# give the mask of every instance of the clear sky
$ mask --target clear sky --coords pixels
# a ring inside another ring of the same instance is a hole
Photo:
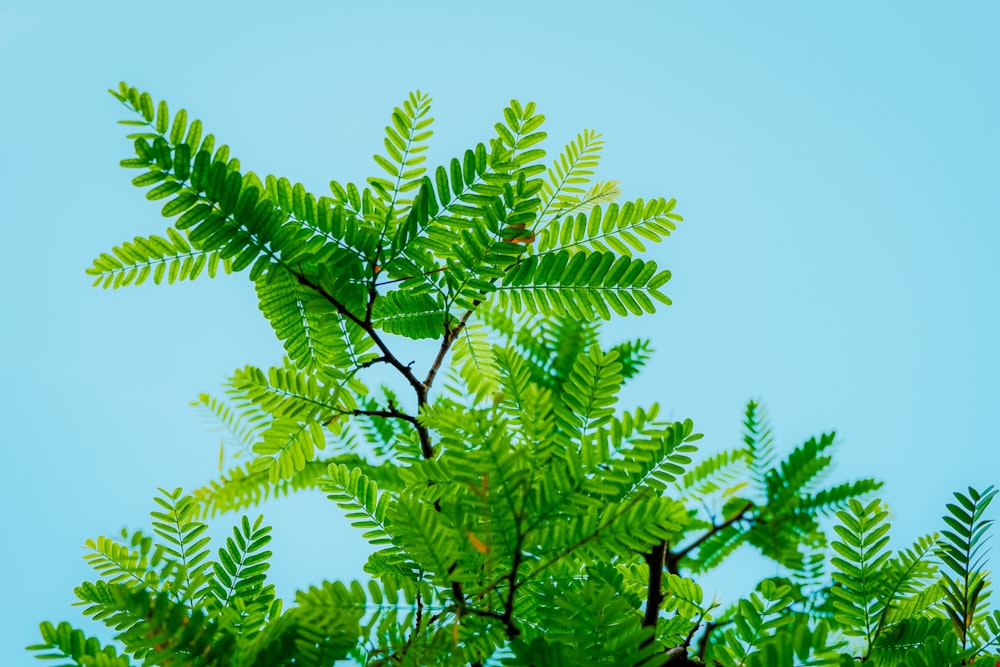
[[[737,446],[744,403],[753,396],[766,402],[783,452],[818,432],[836,429],[842,440],[834,481],[868,474],[883,479],[899,546],[936,527],[951,490],[1000,482],[995,422],[1000,394],[997,331],[1000,231],[1000,83],[997,3],[606,2],[68,2],[0,1],[0,185],[5,256],[0,265],[0,339],[3,568],[0,663],[27,664],[20,646],[36,641],[38,620],[80,620],[70,589],[91,575],[81,558],[85,538],[145,526],[156,486],[193,488],[217,474],[218,437],[187,403],[245,363],[267,366],[280,360],[281,348],[256,308],[252,287],[243,276],[106,292],[92,288],[84,270],[96,255],[133,236],[162,233],[166,222],[117,165],[131,150],[117,121],[124,112],[105,90],[123,79],[196,116],[252,170],[297,179],[319,194],[331,178],[360,182],[371,173],[389,111],[414,88],[431,94],[437,123],[429,159],[435,165],[487,136],[508,99],[534,100],[546,116],[551,156],[584,127],[603,131],[607,150],[598,177],[621,179],[626,197],[674,196],[686,221],[653,255],[675,275],[665,289],[676,304],[652,316],[611,324],[606,337],[648,336],[658,351],[649,369],[629,390],[631,400],[660,401],[669,416],[693,418],[709,449]],[[317,495],[264,506],[275,533],[273,574],[282,595],[323,578],[358,577],[365,552],[334,507]]]

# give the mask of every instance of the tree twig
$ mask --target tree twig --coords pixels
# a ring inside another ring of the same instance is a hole
[[[443,338],[437,354],[433,362],[423,383],[426,390],[429,390],[441,366],[448,351],[454,342],[465,327],[467,323],[474,311],[470,309],[465,312],[457,325],[448,329]]]
[[[418,411],[427,401],[428,389],[429,385],[421,382],[414,374],[410,365],[402,363],[393,353],[375,329],[369,318],[370,313],[366,313],[366,318],[360,318],[321,286],[313,282],[300,273],[293,273],[300,284],[305,285],[320,295],[332,305],[338,312],[361,328],[369,337],[382,353],[381,360],[395,368],[411,386],[417,395]],[[422,455],[426,458],[432,458],[434,453],[426,427],[414,421],[420,443]]]
[[[732,620],[724,620],[722,621],[710,621],[706,623],[704,634],[700,637],[698,645],[697,657],[702,661],[704,661],[709,643],[709,639],[711,634],[714,630],[733,622]]]
[[[679,574],[679,563],[684,558],[692,551],[698,547],[714,535],[744,518],[744,517],[754,506],[753,502],[748,501],[738,512],[729,519],[719,524],[714,524],[710,529],[689,545],[675,552],[667,551],[664,558],[664,562],[668,572],[677,575]]]

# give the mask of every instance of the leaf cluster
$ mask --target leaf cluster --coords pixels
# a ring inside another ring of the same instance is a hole
[[[609,344],[600,337],[599,320],[650,313],[671,300],[661,291],[671,275],[641,253],[672,234],[681,220],[674,200],[656,197],[622,202],[617,181],[592,181],[604,142],[596,131],[581,132],[546,166],[544,119],[533,103],[509,102],[489,137],[433,169],[423,163],[433,124],[430,97],[414,91],[390,115],[374,175],[363,184],[330,182],[330,194],[317,196],[284,177],[249,172],[196,121],[124,83],[111,93],[129,110],[133,155],[121,161],[170,223],[163,235],[134,238],[98,256],[88,271],[97,285],[115,288],[245,271],[286,357],[274,366],[235,369],[219,396],[201,394],[195,403],[224,433],[219,478],[190,493],[161,490],[151,514],[151,530],[88,540],[85,558],[98,576],[75,589],[83,614],[114,630],[114,644],[104,644],[67,624],[43,623],[36,656],[79,666],[171,665],[267,666],[326,665],[348,660],[365,665],[689,665],[790,667],[794,665],[955,665],[992,660],[1000,644],[1000,612],[988,610],[990,588],[985,559],[993,488],[956,494],[941,531],[894,553],[888,548],[888,510],[871,494],[881,486],[871,478],[827,484],[838,440],[832,431],[780,449],[762,405],[747,403],[742,444],[695,460],[700,435],[690,419],[666,418],[660,405],[621,406],[621,390],[648,362],[651,344],[642,338]],[[372,546],[363,582],[326,581],[299,591],[286,607],[268,581],[270,527],[244,515],[213,552],[206,520],[306,489],[319,489]],[[779,570],[742,599],[707,599],[699,579],[744,545],[756,550]],[[399,337],[428,342],[433,356],[422,370],[398,355]],[[388,369],[398,384],[371,388],[369,369]]]

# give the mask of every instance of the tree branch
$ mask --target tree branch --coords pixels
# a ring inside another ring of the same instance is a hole
[[[359,368],[363,369],[368,368],[378,363],[388,363],[387,358],[383,355],[369,360],[359,364]]]
[[[343,414],[355,416],[364,416],[399,419],[410,423],[419,428],[416,417],[399,410],[390,402],[387,410],[365,410],[361,409],[347,410],[339,411]]]
[[[471,317],[473,310],[466,311],[457,325],[446,330],[437,355],[423,383],[417,379],[412,370],[411,365],[403,364],[393,353],[372,325],[371,316],[374,302],[377,294],[374,282],[374,277],[369,291],[364,318],[360,318],[321,286],[312,282],[303,275],[295,273],[297,280],[319,294],[331,304],[337,311],[360,327],[370,338],[382,353],[381,357],[371,361],[369,365],[379,362],[384,362],[394,367],[414,389],[416,395],[418,412],[428,401],[429,390],[439,370],[448,351]],[[400,412],[390,405],[389,411],[354,411],[354,414],[399,418],[412,423],[417,431],[422,455],[426,459],[433,459],[434,453],[428,429],[420,423],[416,417]],[[461,583],[457,581],[451,581],[451,589],[461,613],[465,608],[466,602]],[[435,508],[440,511],[439,503],[435,503]]]
[[[704,661],[709,643],[709,637],[714,630],[733,622],[732,620],[725,620],[721,621],[710,621],[706,623],[705,631],[699,641],[698,646],[697,657],[702,661]]]
[[[514,598],[517,586],[517,574],[523,558],[521,549],[523,536],[519,536],[514,549],[512,560],[511,570],[508,576],[508,594],[504,606],[503,619],[508,639],[515,639],[520,633],[513,620],[514,610]]]
[[[429,370],[427,375],[423,383],[425,390],[429,390],[438,372],[449,349],[466,325],[474,311],[470,309],[464,313],[458,324],[446,331],[441,344],[437,355]]]
[[[662,582],[662,575],[664,564],[664,558],[668,549],[666,541],[662,541],[652,547],[651,551],[642,555],[649,569],[648,580],[648,586],[646,606],[642,626],[655,628],[659,613],[659,609],[663,599]],[[644,646],[651,642],[653,638],[649,638],[641,645]]]
[[[676,552],[667,551],[664,560],[667,571],[672,574],[679,575],[679,562],[684,558],[692,551],[698,547],[714,535],[744,518],[744,517],[754,506],[754,502],[748,501],[735,515],[720,524],[716,524],[710,529],[692,543],[684,548]]]
[[[387,363],[396,369],[411,386],[416,393],[418,409],[426,404],[429,384],[422,383],[414,374],[410,366],[401,362],[392,352],[370,322],[371,296],[366,307],[366,317],[362,319],[349,310],[346,306],[328,292],[321,286],[311,281],[303,275],[298,273],[293,273],[300,284],[309,287],[329,302],[338,312],[361,328],[369,337],[382,353],[381,361]],[[427,459],[432,458],[434,453],[430,441],[429,433],[426,428],[414,419],[413,423],[416,429],[420,443],[422,455]]]
[[[301,274],[294,274],[299,283],[315,291],[331,304],[342,315],[364,330],[384,356],[379,360],[390,364],[401,374],[414,389],[418,390],[423,388],[420,382],[413,373],[410,367],[399,361],[381,338],[371,323],[357,316],[342,303],[319,285],[314,283]]]

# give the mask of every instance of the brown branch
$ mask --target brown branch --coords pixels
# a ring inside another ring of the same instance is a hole
[[[520,633],[519,629],[515,626],[513,618],[514,612],[514,598],[517,587],[517,578],[518,570],[521,564],[523,555],[521,549],[523,536],[519,536],[513,554],[511,570],[508,576],[508,595],[504,606],[504,610],[502,619],[505,626],[507,637],[514,640]]]
[[[687,656],[687,648],[683,646],[677,646],[665,652],[668,658],[663,667],[704,667],[703,662],[692,660]]]
[[[430,388],[450,348],[467,323],[473,313],[472,309],[465,312],[458,324],[447,329],[436,357],[423,382],[417,379],[410,364],[403,364],[393,353],[375,329],[371,321],[373,305],[377,295],[375,283],[376,267],[369,291],[364,318],[360,318],[322,287],[300,274],[295,274],[298,282],[310,288],[322,296],[342,315],[353,322],[365,332],[382,353],[380,357],[367,362],[366,366],[382,362],[387,363],[396,369],[412,387],[416,395],[418,413],[427,403]],[[422,456],[426,459],[433,459],[434,453],[428,429],[413,416],[399,411],[390,404],[388,411],[354,411],[353,414],[361,414],[402,419],[413,424],[418,434]],[[466,601],[461,582],[451,581],[451,590],[458,606],[459,616],[466,608]],[[509,633],[516,630],[511,619],[505,619]],[[441,511],[440,504],[435,501],[435,509]],[[480,667],[480,662],[474,662],[472,667]],[[456,561],[449,572],[457,566]]]
[[[421,592],[419,587],[417,587],[416,596],[415,603],[416,601],[415,631],[419,628],[421,623],[422,617],[423,608],[422,601]]]
[[[368,368],[378,363],[388,363],[388,359],[384,356],[379,356],[359,364],[359,368],[363,369]]]
[[[680,646],[686,649],[690,646],[692,641],[695,634],[701,625],[701,623],[704,619],[706,611],[701,611],[697,622],[693,624],[685,638],[684,642]]]
[[[437,355],[422,383],[411,369],[412,364],[404,364],[398,359],[375,329],[371,320],[374,303],[377,297],[376,277],[378,270],[376,261],[373,265],[373,274],[363,318],[359,317],[320,285],[312,282],[301,273],[293,273],[300,284],[308,287],[323,297],[344,317],[351,321],[364,331],[381,352],[381,356],[366,362],[362,368],[378,363],[387,363],[396,369],[411,386],[416,394],[418,414],[427,403],[430,388],[441,366],[448,351],[471,317],[473,310],[467,310],[457,325],[446,330]],[[433,459],[434,453],[428,429],[413,416],[399,411],[391,403],[388,410],[354,410],[352,414],[402,419],[413,424],[418,434],[422,456],[426,459]],[[457,604],[459,618],[466,609],[466,599],[460,581],[451,581],[451,590]],[[511,618],[504,618],[509,634],[516,631]],[[481,661],[473,661],[471,667],[482,667]],[[449,574],[457,567],[457,562],[450,567]],[[439,503],[435,502],[435,509],[441,511]]]
[[[663,600],[662,575],[664,564],[664,558],[668,549],[666,541],[662,541],[652,547],[651,551],[642,555],[647,564],[649,572],[648,577],[648,586],[646,606],[642,626],[655,628],[659,613],[660,606]],[[652,637],[643,642],[642,647],[652,642]]]
[[[410,423],[419,428],[416,417],[398,410],[393,403],[390,402],[387,410],[365,410],[361,409],[347,410],[342,410],[340,414],[346,414],[354,416],[364,416],[399,419]]]
[[[366,318],[360,318],[321,286],[311,281],[302,274],[293,273],[300,284],[307,286],[328,301],[338,312],[361,328],[369,337],[382,353],[382,357],[378,360],[389,364],[397,370],[415,391],[417,397],[418,409],[427,403],[428,385],[423,384],[414,374],[410,365],[402,363],[393,353],[375,329],[370,320],[370,312],[366,312]],[[420,443],[422,455],[428,459],[433,457],[433,449],[430,443],[430,437],[426,427],[414,421]],[[372,297],[370,296],[366,310],[370,311]]]
[[[393,366],[407,381],[415,389],[422,389],[422,385],[413,373],[409,366],[402,363],[391,351],[378,334],[371,323],[359,317],[351,311],[342,303],[319,285],[314,283],[301,274],[295,274],[299,283],[306,286],[315,291],[330,303],[338,312],[361,328],[370,338],[383,354],[383,361]]]
[[[425,391],[429,390],[441,366],[448,351],[458,336],[466,326],[474,311],[471,309],[465,312],[457,325],[448,329],[445,333],[437,355],[428,372],[423,384]],[[477,301],[474,305],[478,305]]]
[[[701,661],[704,661],[709,643],[709,637],[714,630],[733,622],[732,620],[723,620],[721,621],[711,621],[707,622],[704,633],[699,640],[697,656]]]
[[[698,547],[714,535],[743,519],[746,514],[754,507],[754,503],[749,501],[735,515],[720,524],[715,524],[694,542],[682,549],[676,552],[667,551],[664,561],[668,572],[672,574],[679,575],[679,562],[684,558],[692,551]]]
[[[650,628],[650,633],[639,645],[640,650],[645,648],[654,642],[656,638],[656,628],[659,615],[659,610],[663,600],[662,577],[664,562],[664,556],[668,549],[667,541],[661,541],[652,547],[651,551],[642,554],[648,568],[648,582],[646,606],[643,619],[642,626]]]

